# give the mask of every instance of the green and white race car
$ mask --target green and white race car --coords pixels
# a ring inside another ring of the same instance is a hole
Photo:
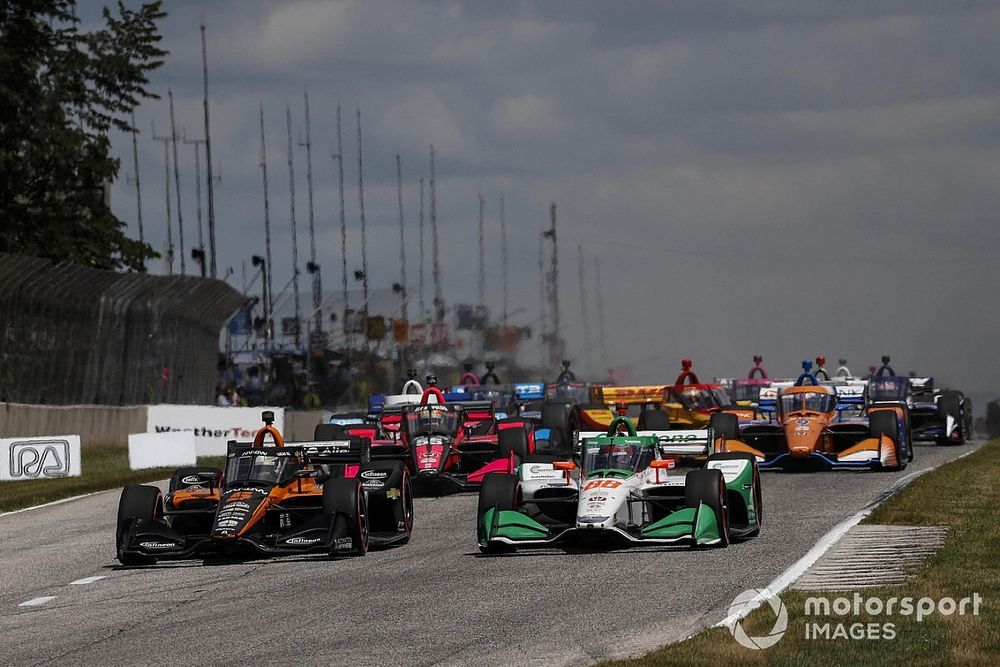
[[[693,546],[727,546],[734,540],[752,537],[760,531],[762,511],[760,477],[754,456],[742,453],[712,453],[716,445],[711,430],[637,432],[627,416],[614,419],[606,434],[581,434],[580,462],[556,460],[552,457],[528,456],[518,466],[516,474],[492,473],[485,477],[480,491],[477,526],[479,548],[486,553],[504,553],[521,547],[658,545],[687,543]]]

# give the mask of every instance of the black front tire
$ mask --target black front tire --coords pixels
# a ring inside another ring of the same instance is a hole
[[[937,407],[938,417],[943,423],[947,424],[947,417],[951,416],[954,420],[960,434],[960,440],[956,442],[950,438],[950,433],[944,434],[944,437],[939,439],[937,444],[944,445],[964,444],[966,438],[965,425],[962,413],[961,396],[959,392],[949,391],[944,391],[938,398]]]
[[[515,475],[504,473],[489,473],[484,477],[481,487],[478,501],[477,526],[478,531],[487,510],[495,508],[499,511],[518,510],[521,504],[521,494],[519,482],[519,478]],[[501,553],[511,551],[515,549],[510,545],[500,545],[492,544],[487,546],[480,545],[480,550],[484,553]]]
[[[143,521],[148,521],[163,518],[163,503],[160,489],[154,486],[146,485],[129,485],[124,488],[121,495],[118,510],[116,534],[116,546],[117,558],[122,565],[130,566],[154,564],[156,559],[152,557],[126,553],[127,543],[132,527]]]
[[[899,426],[896,412],[893,410],[885,409],[871,412],[869,416],[869,423],[870,437],[875,438],[880,438],[884,435],[890,438],[894,444],[898,465],[894,467],[884,467],[883,470],[901,470],[906,467],[908,459],[902,456],[900,450],[900,437]]]
[[[725,481],[721,471],[713,469],[701,469],[689,472],[685,479],[685,502],[687,507],[697,508],[700,503],[710,508],[715,514],[719,527],[720,541],[714,546],[725,547],[730,544],[729,523],[726,502],[726,492]]]
[[[346,526],[346,531],[352,540],[352,549],[348,551],[335,550],[331,544],[329,555],[334,556],[348,555],[364,556],[368,550],[369,527],[368,520],[367,496],[359,480],[353,478],[329,479],[323,486],[323,505],[324,513],[329,516],[331,523],[331,531],[335,531],[341,526]]]

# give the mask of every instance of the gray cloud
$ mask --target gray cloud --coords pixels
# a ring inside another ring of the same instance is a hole
[[[680,357],[692,357],[705,373],[740,373],[758,351],[774,370],[792,374],[801,358],[848,356],[857,371],[887,352],[903,367],[939,375],[984,396],[992,394],[1000,363],[992,352],[1000,321],[990,308],[998,257],[1000,60],[995,38],[1000,16],[992,3],[837,2],[691,3],[399,3],[366,2],[168,3],[163,30],[171,58],[153,82],[158,92],[174,86],[180,123],[200,134],[200,48],[197,24],[203,10],[209,27],[214,149],[224,177],[218,188],[220,265],[235,266],[262,248],[257,106],[265,103],[278,284],[291,276],[284,107],[291,104],[297,134],[302,132],[302,89],[308,87],[312,108],[319,258],[329,286],[339,284],[339,239],[333,125],[337,101],[344,105],[350,247],[358,251],[354,106],[364,111],[366,198],[372,283],[383,287],[398,278],[394,154],[402,154],[410,244],[416,245],[417,178],[427,175],[427,143],[437,145],[443,270],[448,300],[475,299],[476,191],[487,194],[491,246],[497,242],[497,198],[505,193],[512,244],[512,291],[528,322],[538,317],[537,234],[552,200],[560,206],[564,316],[576,358],[582,358],[575,246],[603,259],[611,354],[643,381],[671,377]],[[147,236],[160,245],[163,235],[162,149],[144,136],[140,144]],[[134,219],[134,194],[123,178],[115,185],[114,206],[121,218]],[[295,148],[300,235],[306,230],[304,153]],[[149,103],[137,113],[144,131],[155,116],[159,133],[167,121],[165,103]],[[194,239],[193,186],[184,191],[187,236]],[[123,176],[131,171],[128,139],[117,137]],[[499,280],[499,252],[490,252],[491,283]],[[183,178],[193,178],[193,156],[182,153]],[[498,308],[500,288],[492,283],[488,297]]]

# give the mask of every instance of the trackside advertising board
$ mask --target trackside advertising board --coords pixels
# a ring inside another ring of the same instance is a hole
[[[163,433],[173,431],[190,431],[194,434],[197,456],[225,455],[227,442],[233,440],[244,442],[252,440],[258,429],[262,426],[261,413],[267,410],[273,411],[275,419],[274,425],[280,432],[284,432],[284,408],[264,407],[249,408],[177,405],[152,405],[147,408],[147,433]]]
[[[158,433],[152,433],[130,434],[128,438],[128,452],[130,469],[135,470],[160,467],[177,467],[197,464],[195,438],[193,431],[169,431]]]
[[[28,437],[0,439],[0,481],[10,481],[36,479],[51,479],[63,477],[81,476],[81,459],[80,455],[81,443],[79,435],[60,436]]]

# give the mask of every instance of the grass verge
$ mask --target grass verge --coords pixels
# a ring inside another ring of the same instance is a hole
[[[82,449],[81,476],[53,479],[0,482],[0,513],[40,504],[91,492],[122,487],[127,484],[148,482],[168,478],[174,468],[158,468],[133,471],[129,468],[127,448],[95,448]],[[214,457],[199,457],[198,465],[221,467],[225,457]]]
[[[832,601],[841,596],[853,600],[853,592],[826,593],[787,591],[780,596],[789,614],[785,635],[772,647],[760,650],[746,649],[737,643],[726,628],[708,629],[687,640],[636,659],[603,663],[608,666],[651,667],[692,666],[718,667],[723,664],[829,667],[844,665],[904,665],[908,667],[947,665],[1000,665],[1000,524],[996,511],[1000,503],[1000,441],[993,441],[966,457],[928,473],[875,510],[865,522],[876,524],[921,525],[946,525],[951,528],[945,545],[921,567],[916,578],[906,585],[860,590],[862,600],[912,597],[915,605],[920,598],[960,600],[978,593],[982,601],[976,616],[967,605],[965,615],[932,613],[918,622],[915,615],[872,616],[863,611],[857,615],[805,616],[806,598],[824,597]],[[868,639],[866,626],[863,639],[806,638],[807,623],[831,623],[831,635],[837,623],[843,623],[847,632],[854,625],[872,623],[879,626],[878,635],[887,635],[884,624],[892,622],[894,638]],[[775,623],[775,613],[766,604],[740,623],[750,637],[767,635]]]

